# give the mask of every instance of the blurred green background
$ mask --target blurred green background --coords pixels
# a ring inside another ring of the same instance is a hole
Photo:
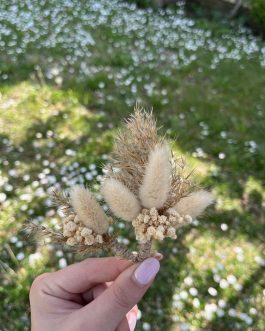
[[[77,183],[84,183],[97,192],[102,173],[101,166],[107,159],[112,146],[112,139],[122,120],[132,111],[136,100],[153,109],[162,132],[172,138],[175,152],[184,155],[190,166],[196,168],[196,177],[204,186],[213,190],[217,197],[216,205],[209,210],[206,215],[178,234],[177,241],[167,240],[156,247],[165,255],[160,273],[154,285],[141,303],[137,330],[200,330],[223,331],[236,330],[265,331],[264,227],[264,136],[265,78],[264,5],[264,0],[243,1],[237,10],[234,3],[223,7],[214,2],[209,6],[197,1],[179,2],[165,6],[163,2],[142,1],[72,0],[0,1],[0,330],[30,330],[28,292],[32,281],[39,273],[58,269],[82,258],[66,251],[50,246],[42,247],[27,239],[21,230],[27,219],[54,225],[60,217],[50,202],[49,194],[54,187],[68,188]],[[119,222],[116,226],[120,234],[120,240],[129,245],[133,244],[132,229]]]

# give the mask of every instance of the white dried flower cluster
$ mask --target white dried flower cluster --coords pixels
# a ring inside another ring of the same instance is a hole
[[[137,217],[132,223],[135,229],[136,239],[142,243],[155,239],[161,241],[167,237],[174,239],[176,239],[176,229],[182,225],[190,223],[192,219],[189,215],[181,216],[173,209],[169,209],[167,212],[167,215],[160,215],[155,207],[150,209],[142,209],[141,213]]]
[[[85,226],[84,225],[80,220],[77,215],[72,214],[63,220],[63,235],[68,238],[66,242],[68,245],[73,246],[77,244],[81,244],[82,243],[86,245],[92,245],[96,243],[101,244],[103,243],[103,238],[101,234],[97,234],[91,229]]]

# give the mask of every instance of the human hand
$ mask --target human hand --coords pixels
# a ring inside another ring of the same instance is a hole
[[[133,264],[130,262],[113,257],[108,258],[91,258],[67,267],[56,272],[42,274],[35,279],[31,287],[30,296],[32,331],[45,331],[54,330],[58,331],[62,330],[67,331],[129,331],[134,330],[136,324],[137,310],[137,304],[151,285],[154,278],[159,270],[160,264],[156,258],[148,258],[140,264]],[[108,286],[106,282],[114,282]]]

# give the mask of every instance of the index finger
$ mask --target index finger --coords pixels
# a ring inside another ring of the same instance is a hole
[[[121,272],[131,265],[131,262],[114,257],[108,257],[106,258],[89,258],[83,261],[69,266],[63,269],[53,273],[49,274],[47,281],[49,281],[49,287],[57,286],[57,289],[64,290],[71,293],[81,293],[98,284],[115,280]]]

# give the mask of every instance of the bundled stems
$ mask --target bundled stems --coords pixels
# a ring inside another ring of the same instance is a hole
[[[151,244],[152,244],[151,240],[145,243],[139,245],[139,251],[137,252],[133,252],[129,251],[125,245],[121,244],[115,239],[114,240],[109,242],[109,246],[112,251],[114,255],[119,256],[122,258],[129,260],[133,262],[141,262],[152,255],[151,250]]]
[[[145,243],[141,243],[139,246],[139,252],[137,258],[138,262],[140,262],[144,260],[152,255],[151,252],[152,241],[150,240]]]
[[[140,255],[136,253],[134,254],[133,252],[129,251],[127,247],[123,244],[119,243],[116,238],[113,238],[108,244],[109,249],[114,253],[114,255],[125,259],[133,262],[137,262],[138,260],[138,255]]]

